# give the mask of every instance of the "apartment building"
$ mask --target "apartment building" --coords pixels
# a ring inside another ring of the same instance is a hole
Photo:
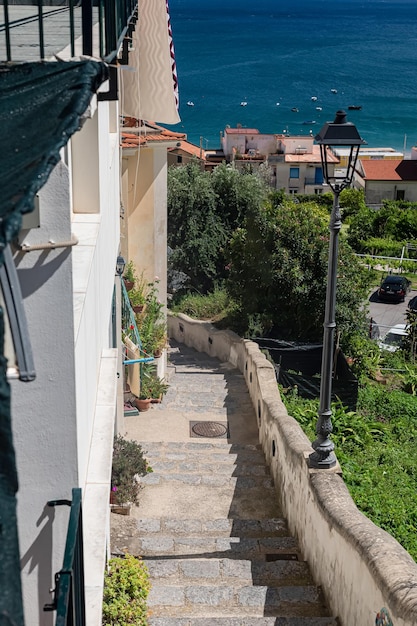
[[[6,339],[7,372],[2,374],[4,441],[1,453],[0,490],[6,499],[2,515],[3,532],[0,538],[0,615],[11,615],[14,624],[53,624],[57,611],[66,611],[72,602],[90,625],[101,623],[103,575],[109,548],[109,495],[113,435],[123,424],[122,379],[123,368],[120,346],[120,279],[116,272],[116,260],[121,251],[120,224],[123,219],[121,149],[121,119],[128,114],[172,124],[178,121],[175,70],[166,1],[146,4],[139,17],[136,1],[118,0],[110,5],[100,0],[96,3],[32,5],[3,5],[2,39],[0,43],[2,82],[0,86],[2,153],[1,184],[2,243],[6,250],[2,282],[3,299],[7,310]],[[149,256],[159,260],[148,271],[164,270],[164,207],[166,203],[166,146],[137,164],[137,176],[146,178],[146,195],[153,195],[148,212],[161,211],[144,232],[156,243]],[[69,568],[68,564],[73,549],[78,556]],[[78,558],[83,550],[85,567],[80,567]]]

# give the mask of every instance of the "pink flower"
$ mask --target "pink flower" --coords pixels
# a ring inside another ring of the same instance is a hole
[[[116,492],[118,490],[117,487],[118,486],[113,486],[112,489],[113,492]]]

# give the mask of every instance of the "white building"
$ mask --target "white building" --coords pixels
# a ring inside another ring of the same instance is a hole
[[[18,60],[33,60],[27,72],[34,75],[32,93],[37,93],[36,106],[20,106],[20,87],[10,96],[10,133],[2,155],[4,172],[12,162],[8,184],[12,192],[2,189],[1,216],[11,211],[5,200],[18,208],[32,188],[38,190],[38,211],[25,217],[23,226],[13,244],[13,256],[20,282],[37,378],[28,384],[18,379],[21,363],[16,363],[8,340],[12,426],[19,484],[17,512],[24,618],[26,626],[50,625],[55,619],[54,610],[44,612],[45,605],[53,605],[60,582],[54,576],[62,569],[73,488],[82,490],[86,624],[100,626],[103,580],[109,545],[109,504],[112,446],[115,431],[123,432],[122,358],[120,349],[119,278],[116,274],[116,260],[121,248],[120,235],[122,162],[120,115],[133,112],[143,120],[146,114],[162,122],[175,123],[177,117],[165,1],[144,6],[138,21],[136,2],[117,0],[119,15],[128,15],[126,23],[115,25],[113,12],[104,12],[100,41],[97,33],[83,31],[83,37],[67,47],[64,41],[70,30],[63,27],[68,8],[55,12],[60,26],[53,18],[45,20],[44,47],[39,53],[33,45],[17,47]],[[166,264],[166,177],[167,145],[143,155],[143,163],[136,163],[136,173],[146,181],[147,218],[135,224],[153,244],[147,248],[149,267],[163,274]],[[152,68],[138,70],[138,47],[129,55],[130,35],[142,29],[141,67],[162,65],[156,94],[147,74]],[[0,48],[4,79],[23,70],[1,41]],[[20,44],[34,44],[38,20],[26,19],[23,31],[12,32]],[[38,13],[36,6],[10,6],[12,24]],[[76,87],[67,89],[61,76],[73,69]],[[17,547],[4,535],[14,565],[20,561]],[[9,610],[7,590],[1,589],[0,615]],[[50,88],[50,103],[65,102],[59,112],[44,104]],[[81,32],[81,7],[75,9],[76,33]],[[44,147],[48,139],[46,128],[60,149]],[[67,63],[79,51],[88,57]],[[84,92],[84,104],[76,97],[78,86]],[[33,180],[24,188],[22,180],[29,177],[33,167]],[[101,75],[107,68],[111,78],[103,83]],[[98,7],[93,7],[93,23],[99,20]],[[14,607],[15,624],[24,624]],[[123,72],[123,64],[132,64],[131,71]],[[99,62],[104,55],[111,67]],[[38,62],[56,55],[55,60]],[[51,69],[53,76],[41,75]],[[23,156],[16,166],[17,153]],[[130,110],[120,108],[123,101]],[[151,211],[159,211],[156,220]]]
[[[269,166],[271,173],[271,185],[277,189],[284,189],[287,194],[320,194],[323,190],[323,176],[319,146],[314,144],[314,138],[312,134],[301,136],[262,134],[256,129],[237,128],[237,129],[226,128],[222,137],[222,145],[225,158],[239,168],[248,167],[257,168],[262,162]],[[338,157],[329,151],[329,164],[335,166],[339,163]]]
[[[365,201],[367,205],[378,207],[382,205],[383,200],[403,200],[409,202],[417,202],[417,150],[413,148],[411,159],[390,159],[368,160],[359,160],[355,174],[354,184],[356,188],[363,189],[365,194]]]

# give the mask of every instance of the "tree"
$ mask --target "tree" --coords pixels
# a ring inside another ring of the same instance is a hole
[[[227,243],[234,229],[242,222],[249,208],[261,206],[267,195],[267,188],[262,179],[254,174],[241,173],[229,165],[221,164],[211,172],[202,172],[197,162],[191,162],[185,166],[168,168],[168,244],[170,248],[170,269],[177,276],[179,272],[188,276],[188,285],[204,293],[213,289],[216,283],[223,281],[227,275],[226,265]]]
[[[168,244],[172,251],[170,255],[170,263],[175,270],[184,273],[188,278],[188,285],[204,292],[211,288],[218,275],[220,251],[225,244],[227,238],[226,229],[216,210],[216,196],[211,183],[210,173],[202,171],[196,162],[192,162],[182,167],[171,167],[168,171]]]
[[[261,316],[263,329],[288,338],[313,340],[321,338],[326,288],[329,232],[327,210],[311,202],[299,204],[287,199],[275,206],[271,203],[265,207],[249,211],[243,226],[234,233],[230,249],[230,275],[227,284],[230,294],[240,303],[243,313],[247,319],[257,314]],[[359,312],[366,292],[366,281],[357,261],[342,235],[341,237],[337,301],[337,325],[347,334],[365,319],[365,313]]]

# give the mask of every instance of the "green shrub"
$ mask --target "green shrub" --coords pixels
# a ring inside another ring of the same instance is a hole
[[[219,316],[226,312],[232,304],[230,298],[225,289],[216,289],[211,293],[204,295],[196,293],[189,293],[181,297],[172,307],[173,312],[180,312],[190,316],[191,318],[210,320]]]
[[[136,479],[136,475],[143,476],[152,471],[143,455],[142,447],[135,441],[129,441],[118,435],[114,438],[112,463],[111,486],[116,504],[123,504],[130,502],[137,505],[140,486]]]
[[[110,560],[108,570],[105,574],[104,583],[103,606],[103,615],[102,624],[110,626],[124,626],[130,624],[137,626],[147,626],[147,599],[150,588],[148,571],[143,561],[126,553],[124,558],[117,557]]]
[[[340,402],[332,404],[333,439],[337,456],[343,471],[343,479],[359,509],[376,524],[392,535],[410,554],[413,558],[417,560],[417,502],[415,496],[415,488],[417,476],[417,397],[396,389],[369,381],[367,385],[359,388],[357,412],[345,411]],[[281,394],[288,411],[299,423],[311,441],[315,440],[315,427],[317,423],[318,400],[302,400],[293,389]]]

